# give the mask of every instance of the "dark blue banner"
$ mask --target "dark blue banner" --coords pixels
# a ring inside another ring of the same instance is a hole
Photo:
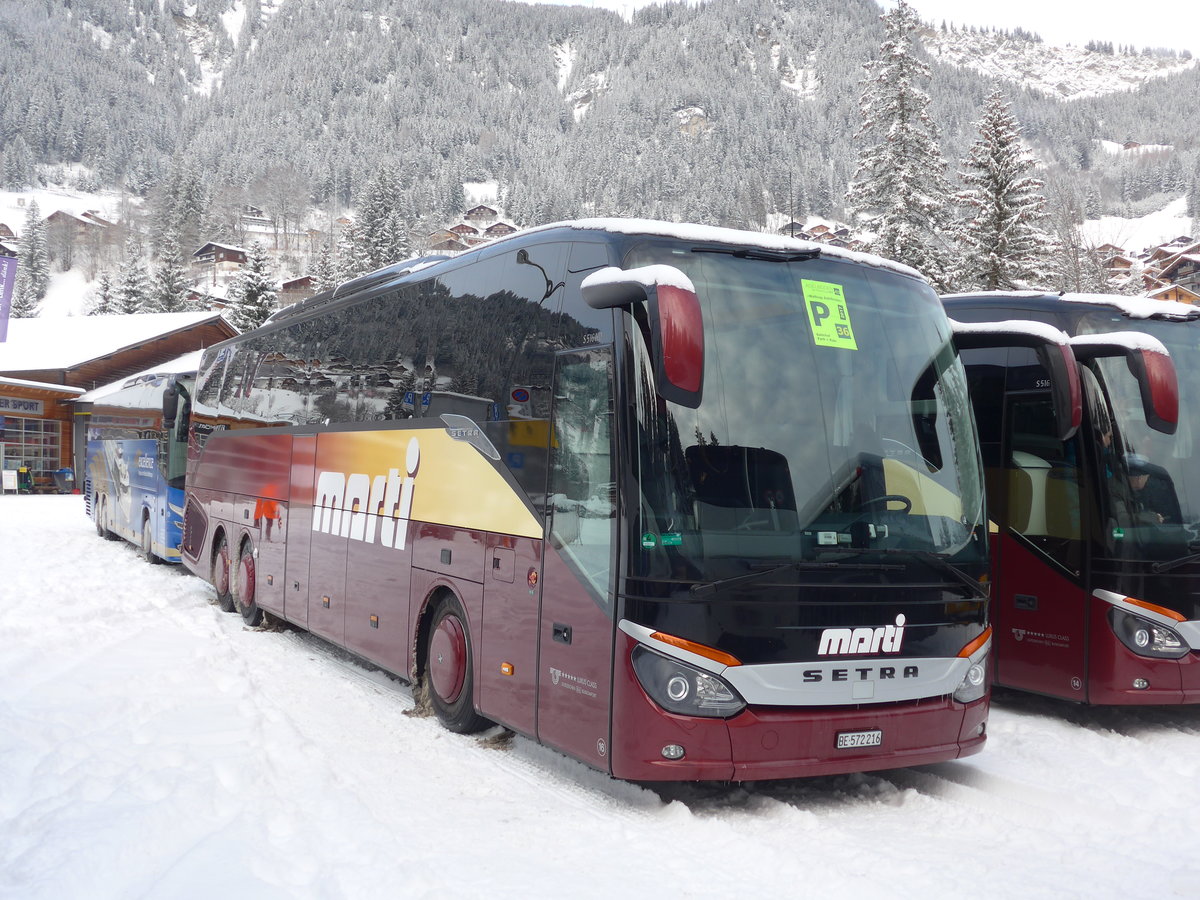
[[[16,277],[17,265],[17,260],[13,258],[0,256],[0,342],[5,342],[7,337],[7,329],[11,306],[11,301]]]

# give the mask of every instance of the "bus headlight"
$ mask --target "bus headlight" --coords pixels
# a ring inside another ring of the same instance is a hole
[[[983,697],[987,691],[987,672],[988,656],[985,652],[971,662],[959,686],[952,696],[957,702],[964,703],[972,702]]]
[[[633,650],[632,659],[635,672],[642,687],[658,705],[670,712],[686,715],[708,717],[730,717],[743,710],[746,704],[733,688],[719,677],[639,645]]]
[[[1180,635],[1171,628],[1125,611],[1114,606],[1109,611],[1109,619],[1111,627],[1118,638],[1128,649],[1140,656],[1156,658],[1180,658],[1190,653],[1190,648]]]

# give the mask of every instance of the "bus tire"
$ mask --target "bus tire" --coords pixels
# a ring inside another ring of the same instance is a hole
[[[120,538],[113,532],[109,526],[109,520],[106,495],[97,498],[97,503],[96,507],[97,511],[96,526],[97,533],[106,540],[111,541],[115,541]]]
[[[141,532],[141,542],[139,548],[139,553],[146,562],[150,564],[157,564],[160,560],[153,552],[153,538],[151,522],[148,515],[143,517]]]
[[[448,591],[436,601],[426,641],[426,679],[429,698],[435,713],[443,726],[450,731],[461,734],[477,733],[493,724],[477,714],[473,705],[473,673],[472,648],[467,618],[457,598]]]
[[[255,562],[252,542],[248,539],[241,544],[231,585],[231,593],[235,607],[249,627],[256,627],[262,620],[263,614],[256,602],[256,581]]]
[[[231,588],[232,570],[230,553],[226,537],[222,533],[213,556],[212,567],[212,583],[217,593],[217,603],[224,612],[233,612],[235,608]]]

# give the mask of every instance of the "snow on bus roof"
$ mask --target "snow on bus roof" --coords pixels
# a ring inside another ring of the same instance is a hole
[[[150,383],[153,376],[194,374],[198,368],[203,351],[197,350],[129,376],[91,390],[79,397],[78,402],[95,402],[143,381]]]
[[[1153,300],[1148,298],[1101,294],[1068,293],[1061,296],[1062,301],[1106,305],[1114,308],[1131,318],[1146,319],[1159,314],[1184,318],[1200,315],[1196,307],[1172,301]]]
[[[1070,343],[1073,348],[1084,348],[1100,346],[1118,346],[1133,350],[1153,352],[1166,356],[1170,355],[1165,345],[1159,340],[1151,335],[1141,332],[1111,332],[1103,333],[1080,335],[1071,338]]]
[[[1155,300],[1145,297],[1140,297],[1094,293],[1060,293],[1032,290],[995,290],[945,294],[943,300],[986,298],[1027,299],[1040,299],[1108,306],[1131,318],[1146,319],[1159,315],[1187,318],[1200,316],[1200,311],[1195,307],[1172,301]]]
[[[968,323],[950,319],[952,328],[955,334],[984,334],[988,333],[1009,334],[1015,333],[1032,335],[1057,344],[1066,344],[1069,340],[1068,335],[1060,329],[1046,323],[1029,320],[1006,320],[995,322]]]
[[[619,234],[660,236],[701,243],[719,243],[781,251],[819,252],[822,257],[844,259],[885,269],[926,280],[918,271],[906,265],[877,256],[772,233],[756,232],[705,225],[632,218],[591,218],[553,223],[519,232],[512,238],[558,227],[567,227],[580,230],[596,230]]]

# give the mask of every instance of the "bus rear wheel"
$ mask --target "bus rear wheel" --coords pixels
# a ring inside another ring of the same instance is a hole
[[[93,506],[95,513],[95,525],[97,534],[106,540],[113,541],[118,539],[116,534],[111,531],[108,520],[107,498],[98,496]]]
[[[217,603],[224,612],[233,612],[235,608],[231,588],[231,580],[232,572],[230,551],[226,537],[222,534],[213,557],[212,572],[212,583],[217,593]]]
[[[426,642],[426,678],[429,697],[436,715],[444,727],[453,732],[463,734],[477,733],[493,724],[476,713],[473,704],[473,667],[468,623],[460,602],[451,594],[445,594],[436,603]]]
[[[233,581],[231,592],[235,606],[248,626],[255,627],[262,621],[263,613],[256,603],[256,582],[255,563],[252,543],[248,539],[241,546],[239,551],[235,577]]]
[[[151,522],[148,516],[143,519],[141,533],[141,541],[139,549],[139,553],[146,562],[150,564],[157,564],[160,560],[153,552],[153,538]]]

